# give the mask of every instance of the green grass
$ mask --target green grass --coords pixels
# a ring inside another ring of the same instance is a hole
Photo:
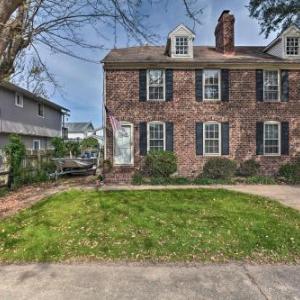
[[[207,261],[222,262],[230,260],[265,262],[289,262],[300,261],[300,214],[275,202],[259,197],[223,190],[182,190],[93,192],[72,190],[74,191],[57,194],[14,216],[0,221],[0,262],[32,262],[104,260],[153,261]]]

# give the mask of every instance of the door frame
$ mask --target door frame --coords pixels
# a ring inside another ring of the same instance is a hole
[[[130,138],[131,140],[131,148],[130,146],[131,154],[131,162],[129,163],[124,164],[120,163],[116,163],[115,158],[115,150],[116,138],[114,133],[113,136],[113,165],[116,166],[133,166],[134,164],[134,126],[132,123],[125,121],[120,121],[121,126],[126,125],[126,126],[130,126],[131,134]]]

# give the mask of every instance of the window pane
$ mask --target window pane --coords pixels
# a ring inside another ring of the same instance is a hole
[[[264,129],[264,150],[265,154],[278,154],[279,152],[279,125],[277,124],[265,124]]]
[[[204,70],[204,98],[207,99],[218,100],[219,98],[219,71],[217,70]]]
[[[212,124],[205,124],[205,128],[204,126],[205,131],[204,138],[205,154],[219,154],[220,138],[219,128],[219,124],[215,123],[210,123]]]
[[[279,77],[278,71],[264,71],[264,100],[273,101],[277,101],[279,98],[279,85],[278,81]]]
[[[286,42],[286,54],[289,55],[299,55],[299,42],[300,38],[296,37],[287,37]]]
[[[150,124],[149,127],[149,149],[150,151],[157,150],[164,150],[164,125],[162,124]]]
[[[188,54],[188,37],[176,37],[176,43],[175,47],[176,49],[176,54],[181,54],[185,55]]]
[[[148,90],[149,100],[163,100],[164,98],[164,71],[162,70],[149,70],[148,73]]]

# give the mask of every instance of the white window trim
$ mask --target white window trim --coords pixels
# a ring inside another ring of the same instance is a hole
[[[221,70],[219,69],[203,69],[202,80],[202,91],[203,101],[213,102],[220,101],[221,101]],[[218,71],[218,95],[219,95],[218,99],[206,99],[205,96],[205,71]]]
[[[166,126],[165,122],[157,121],[151,121],[153,122],[148,122],[147,125],[147,154],[150,150],[150,125],[157,124],[162,124],[163,126],[164,137],[163,140],[163,151],[166,151]]]
[[[42,103],[38,103],[38,111],[37,115],[41,118],[45,118],[45,105]],[[39,112],[39,105],[42,105],[43,109],[43,115],[40,115]]]
[[[41,149],[41,141],[39,140],[33,140],[32,149],[32,150],[37,151],[38,151]],[[34,145],[37,141],[39,146],[38,149],[38,150],[35,149],[34,146]]]
[[[18,107],[23,108],[24,104],[24,100],[23,95],[17,92],[15,94],[15,105]],[[22,103],[20,104],[17,103],[17,96],[19,96],[21,100]]]
[[[211,121],[203,123],[203,155],[206,156],[221,156],[221,150],[222,136],[221,127],[221,123],[213,121]],[[218,125],[219,135],[219,149],[218,153],[206,153],[205,150],[205,140],[206,142],[205,133],[205,126],[209,124],[216,124]]]
[[[166,74],[165,69],[148,69],[147,72],[147,101],[156,102],[162,102],[166,101]],[[153,70],[159,70],[163,71],[163,99],[149,99],[149,75],[150,71],[152,71]]]
[[[300,56],[300,38],[299,36],[295,36],[291,35],[292,36],[286,36],[284,40],[284,54],[288,57],[296,57]],[[287,54],[287,38],[298,38],[298,54]]]
[[[263,155],[266,156],[281,156],[281,123],[277,121],[266,121],[265,123],[264,121],[263,134]],[[265,153],[265,125],[267,124],[274,124],[278,125],[278,153]]]
[[[113,137],[113,162],[114,166],[130,166],[134,165],[134,127],[132,123],[124,121],[120,121],[121,126],[123,125],[130,126],[131,128],[131,149],[130,147],[131,153],[131,162],[126,164],[118,163],[115,160],[115,153],[114,155],[116,139],[115,134]]]
[[[264,69],[263,72],[263,102],[280,102],[281,100],[281,71],[278,69]],[[277,71],[278,77],[278,97],[276,101],[274,100],[265,99],[265,72],[267,72],[268,71]]]
[[[177,35],[174,37],[175,49],[175,56],[178,57],[189,57],[190,55],[190,47],[189,36],[187,35]],[[185,54],[177,54],[176,51],[176,39],[179,38],[187,38],[187,53]]]

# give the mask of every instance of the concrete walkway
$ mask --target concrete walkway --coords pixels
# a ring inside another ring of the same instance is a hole
[[[235,264],[219,265],[197,265],[191,266],[175,265],[107,264],[82,264],[78,265],[34,264],[17,266],[19,265],[0,266],[0,298],[8,300],[35,299],[43,300],[50,299],[136,299],[207,299],[253,299],[257,300],[264,299],[300,299],[300,266],[274,265],[239,265]]]
[[[197,189],[201,188],[208,189],[226,189],[239,192],[247,193],[260,196],[268,197],[272,199],[277,200],[283,204],[287,206],[291,207],[300,211],[300,186],[278,185],[245,185],[242,184],[238,185],[171,185],[161,185],[157,186],[149,185],[143,185],[139,186],[131,185],[107,185],[102,188],[104,190],[144,190],[177,189]]]

